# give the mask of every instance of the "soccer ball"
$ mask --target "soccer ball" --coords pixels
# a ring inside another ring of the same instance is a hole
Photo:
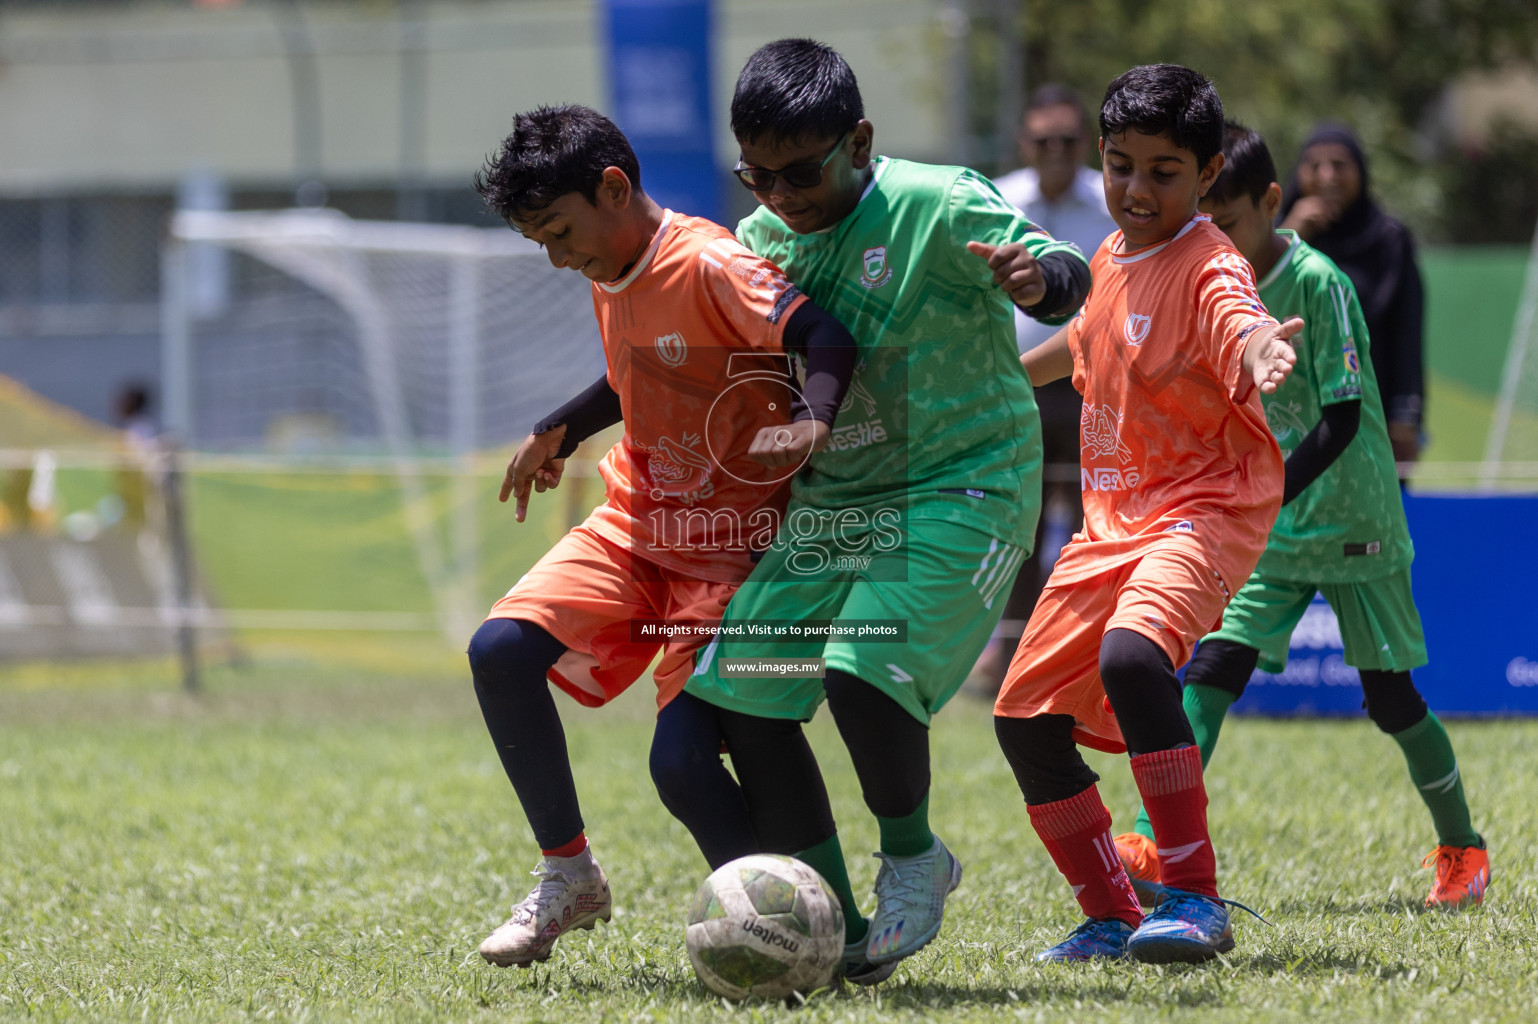
[[[788,856],[762,854],[740,858],[717,869],[698,889],[687,916],[686,945],[697,975],[709,989],[732,1000],[740,1000],[751,996],[773,999],[811,991],[829,985],[840,962],[845,942],[843,917],[837,896],[813,868]]]

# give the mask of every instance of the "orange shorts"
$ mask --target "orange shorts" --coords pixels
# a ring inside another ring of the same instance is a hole
[[[681,691],[694,666],[694,655],[711,637],[694,635],[670,640],[636,642],[632,636],[632,620],[687,620],[700,623],[718,623],[738,584],[704,581],[662,568],[613,544],[582,524],[568,532],[492,609],[487,618],[526,620],[544,629],[569,648],[547,674],[548,679],[586,707],[598,707],[617,697],[647,669],[660,649],[662,657],[654,672],[660,709]]]
[[[1112,628],[1130,629],[1148,637],[1161,647],[1177,669],[1189,659],[1197,642],[1219,624],[1231,592],[1196,545],[1174,541],[1157,544],[1136,560],[1118,565],[1097,576],[1058,585],[1049,578],[1011,663],[994,709],[997,717],[1026,718],[1049,714],[1069,714],[1076,720],[1075,741],[1108,752],[1125,752],[1121,732],[1104,692],[1098,666],[1103,635]]]

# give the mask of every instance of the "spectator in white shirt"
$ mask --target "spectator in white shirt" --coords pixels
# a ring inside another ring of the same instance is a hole
[[[1090,123],[1080,97],[1066,86],[1048,83],[1031,94],[1019,136],[1019,151],[1026,166],[994,180],[1001,193],[1033,222],[1058,239],[1074,242],[1089,259],[1116,227],[1106,207],[1101,173],[1085,165],[1094,141]],[[1082,523],[1082,502],[1079,487],[1079,428],[1081,399],[1067,378],[1035,390],[1043,428],[1045,475],[1043,511],[1032,556],[1021,567],[998,630],[978,662],[968,687],[984,696],[994,694],[1061,546]],[[1016,310],[1016,332],[1021,353],[1036,346],[1060,329],[1039,324]]]
[[[1075,92],[1065,86],[1047,83],[1032,93],[1018,138],[1020,155],[1026,166],[997,178],[994,183],[1003,195],[1054,238],[1076,243],[1088,260],[1115,227],[1106,207],[1101,173],[1085,165],[1092,146],[1092,132],[1084,106]],[[1042,325],[1020,313],[1015,320],[1022,353],[1047,339],[1060,328]]]

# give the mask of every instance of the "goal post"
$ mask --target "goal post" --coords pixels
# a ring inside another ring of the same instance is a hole
[[[352,220],[330,209],[270,212],[180,211],[174,216],[163,252],[163,378],[165,426],[189,452],[384,463],[393,476],[413,554],[442,634],[459,642],[485,609],[476,569],[481,555],[479,509],[488,484],[475,453],[509,446],[540,418],[605,371],[588,281],[553,267],[539,248],[508,229]]]
[[[1480,475],[1481,491],[1493,491],[1504,474],[1504,467],[1515,462],[1538,462],[1538,225],[1535,225],[1519,307],[1514,321]]]

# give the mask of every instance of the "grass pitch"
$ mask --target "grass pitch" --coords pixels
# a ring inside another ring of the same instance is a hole
[[[1452,724],[1477,822],[1491,842],[1496,875],[1486,907],[1459,916],[1420,912],[1428,875],[1416,866],[1434,840],[1395,746],[1366,723],[1231,721],[1209,779],[1224,892],[1259,909],[1272,922],[1237,921],[1238,950],[1208,967],[1038,966],[1030,957],[1078,923],[1071,897],[1034,835],[993,735],[986,705],[959,699],[935,726],[935,826],[966,865],[940,938],[882,986],[815,995],[806,1007],[722,1003],[695,980],[682,943],[685,905],[706,870],[686,833],[658,805],[645,772],[651,696],[642,689],[600,713],[562,703],[589,830],[617,897],[613,923],[562,941],[549,963],[524,972],[484,966],[475,946],[527,890],[537,854],[486,737],[458,658],[400,651],[346,668],[301,647],[258,649],[252,666],[214,671],[207,696],[195,702],[155,690],[145,672],[77,669],[42,689],[34,673],[0,675],[0,1018],[46,1020],[712,1021],[1138,1021],[1157,1020],[1530,1021],[1538,985],[1533,936],[1538,917],[1532,760],[1538,722]],[[826,715],[814,727],[859,892],[873,883],[875,831]],[[1136,806],[1125,762],[1097,757],[1104,793],[1123,828]]]

